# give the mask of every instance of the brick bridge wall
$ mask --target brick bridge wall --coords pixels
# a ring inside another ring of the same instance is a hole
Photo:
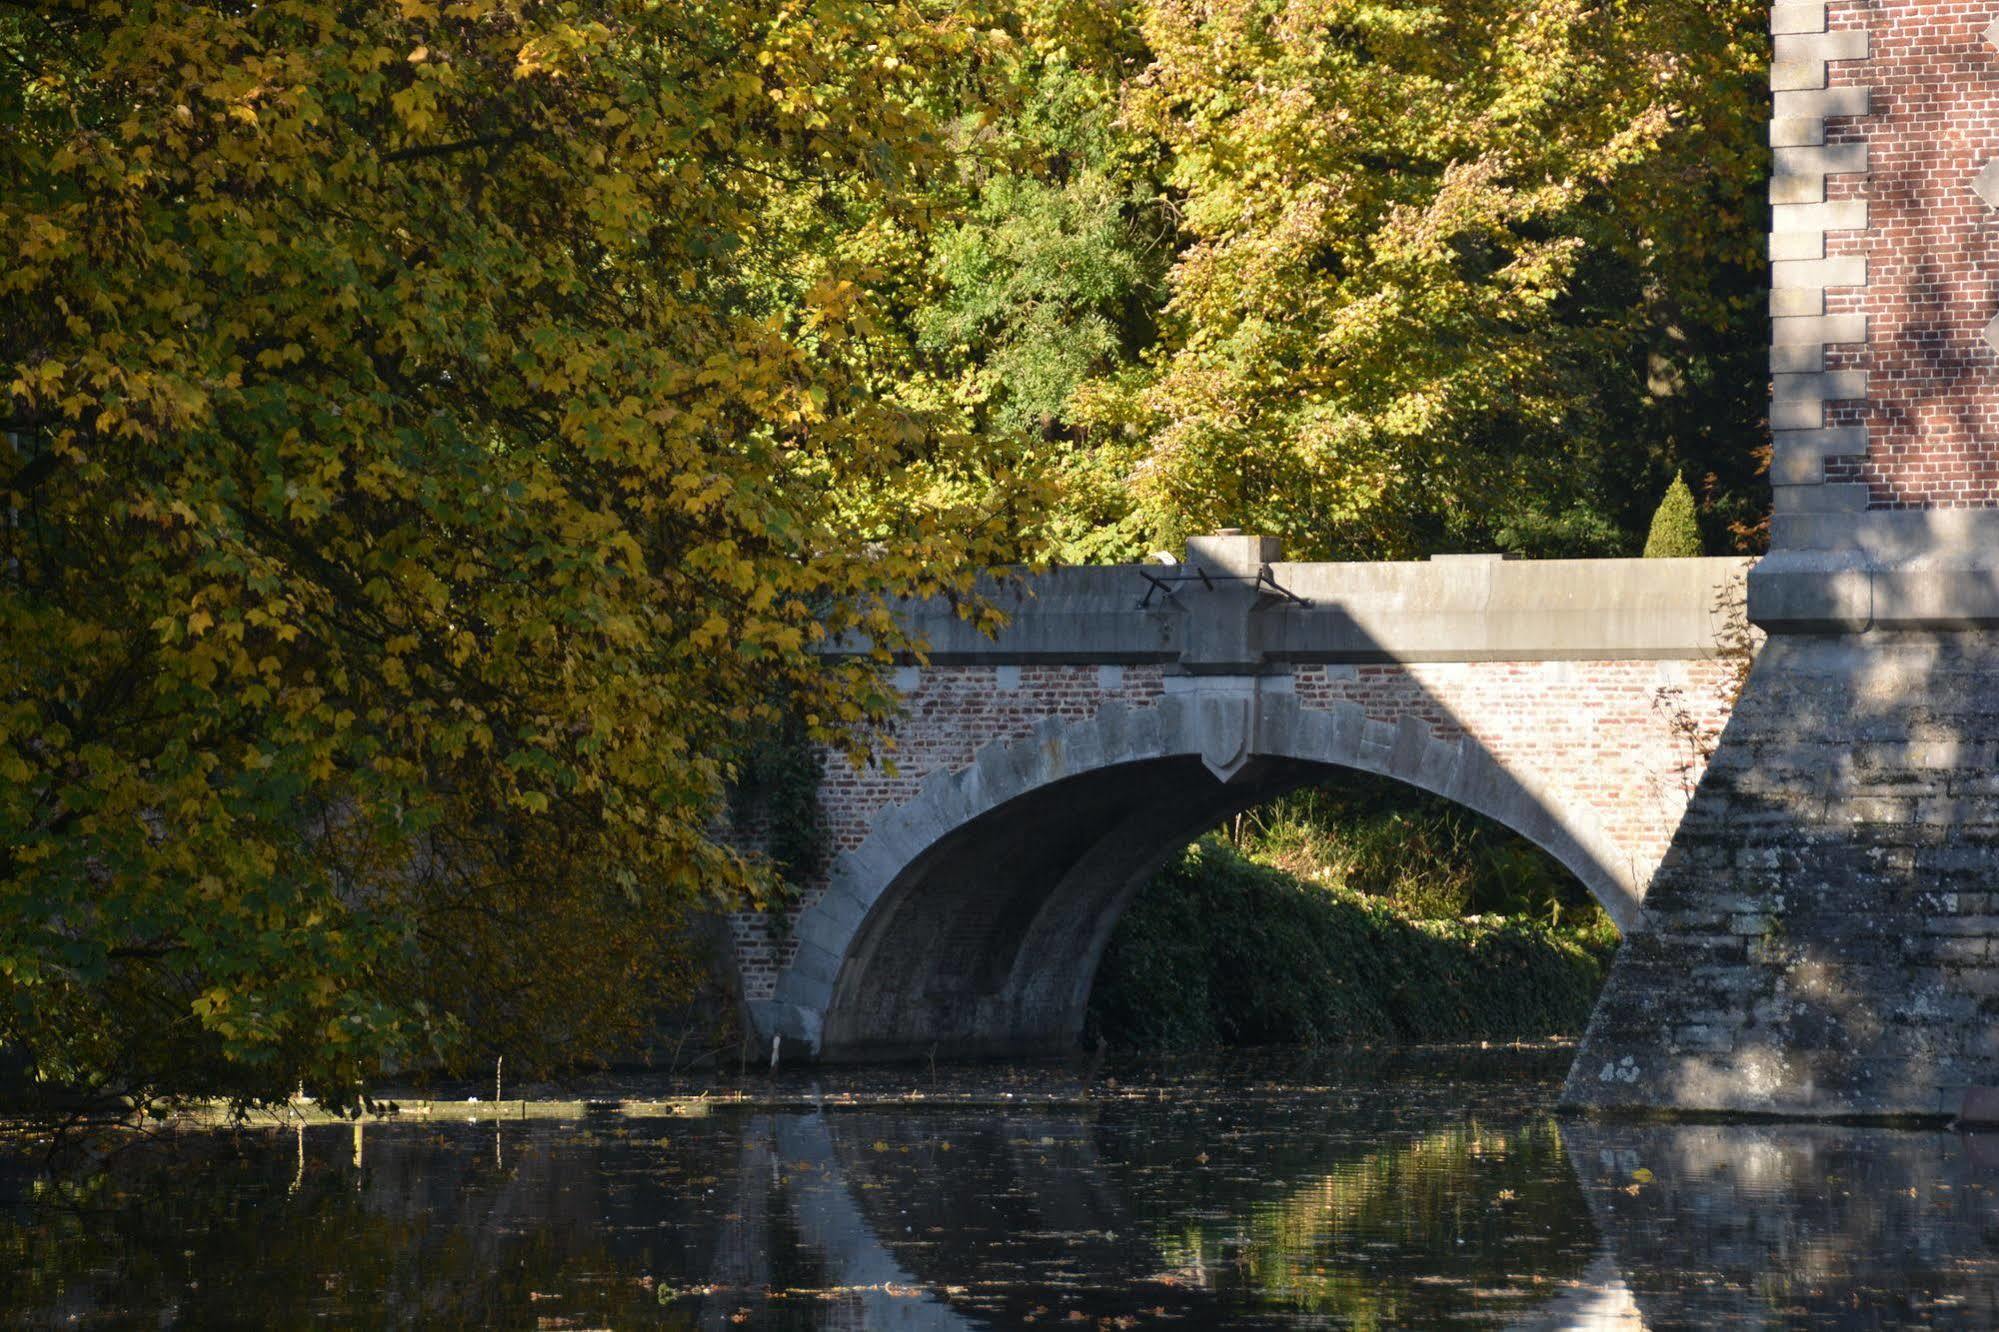
[[[1299,666],[1292,677],[1300,706],[1321,712],[1340,702],[1359,704],[1369,720],[1392,725],[1415,716],[1441,738],[1469,737],[1565,809],[1586,809],[1633,865],[1649,870],[1663,855],[1721,730],[1739,668],[1731,660],[1508,661]],[[879,763],[856,771],[842,755],[827,755],[822,797],[832,852],[857,850],[882,812],[913,799],[931,773],[967,769],[985,743],[1031,737],[1051,718],[1085,721],[1114,699],[1137,709],[1153,707],[1166,693],[1161,666],[946,666],[902,672],[904,719],[894,732],[893,773]],[[760,915],[742,914],[732,921],[746,999],[767,1000],[798,945],[790,930],[775,934]],[[826,891],[824,877],[807,886],[800,909]],[[1205,829],[1188,828],[1189,841]]]

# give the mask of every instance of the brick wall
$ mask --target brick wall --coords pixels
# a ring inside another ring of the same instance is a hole
[[[1618,660],[1298,666],[1293,678],[1300,705],[1314,709],[1359,702],[1372,720],[1394,724],[1409,715],[1423,719],[1442,738],[1470,735],[1559,807],[1584,805],[1636,865],[1653,866],[1663,853],[1723,724],[1736,679],[1731,662]],[[1048,718],[1082,722],[1114,700],[1135,708],[1153,707],[1166,691],[1161,668],[1105,666],[967,666],[904,671],[905,716],[894,736],[891,763],[855,771],[839,756],[829,756],[822,795],[833,852],[860,847],[879,813],[914,798],[924,778],[936,771],[965,769],[984,743],[1029,736]],[[744,914],[733,923],[747,999],[768,999],[794,946],[760,917]],[[824,887],[814,883],[801,907]],[[1188,828],[1189,841],[1205,829]]]
[[[1733,681],[1729,662],[1715,661],[1495,662],[1329,667],[1300,672],[1300,700],[1361,701],[1372,719],[1394,721],[1411,714],[1430,722],[1440,737],[1469,734],[1511,770],[1536,775],[1555,805],[1589,807],[1602,827],[1638,865],[1655,865],[1664,853],[1726,720]]]
[[[1829,88],[1867,89],[1868,115],[1828,117],[1823,137],[1830,152],[1864,152],[1865,169],[1826,176],[1827,202],[1865,206],[1866,229],[1829,231],[1824,238],[1830,283],[1824,293],[1826,315],[1864,322],[1866,339],[1828,347],[1824,369],[1832,376],[1825,425],[1844,434],[1824,455],[1826,484],[1864,488],[1854,498],[1872,510],[1999,507],[1999,354],[1985,332],[1999,310],[1999,215],[1976,188],[1982,168],[1999,157],[1999,47],[1987,36],[1999,11],[1989,4],[1921,0],[1845,0],[1826,6],[1827,34],[1865,34],[1865,58],[1834,60],[1826,70]]]

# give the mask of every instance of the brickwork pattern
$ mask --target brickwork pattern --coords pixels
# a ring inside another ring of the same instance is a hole
[[[1441,739],[1467,734],[1509,769],[1537,776],[1555,805],[1588,807],[1602,827],[1638,865],[1658,864],[1726,722],[1732,686],[1729,663],[1713,660],[1665,663],[1648,661],[1444,663],[1321,668],[1300,674],[1300,698],[1322,707],[1345,699],[1362,703],[1371,718],[1394,722],[1409,714],[1427,721]]]
[[[1663,854],[1723,725],[1735,684],[1734,665],[1720,660],[1497,662],[1298,666],[1291,680],[1299,706],[1309,712],[1358,703],[1371,721],[1393,726],[1407,716],[1422,720],[1442,740],[1468,736],[1557,807],[1586,807],[1634,866],[1649,867]],[[964,666],[905,672],[905,715],[894,735],[893,762],[855,771],[841,758],[829,756],[822,796],[834,853],[859,848],[883,813],[911,801],[930,774],[967,768],[982,745],[1036,735],[1050,721],[1084,721],[1115,701],[1137,711],[1156,707],[1168,687],[1161,668],[1132,666]],[[795,941],[760,916],[745,914],[732,921],[746,999],[768,999],[796,948]],[[825,884],[808,885],[799,910],[813,903]]]
[[[1824,461],[1824,508],[1903,510],[1999,507],[1999,353],[1985,333],[1999,307],[1994,281],[1999,261],[1999,222],[1980,190],[1982,169],[1999,156],[1999,47],[1992,42],[1994,7],[1962,0],[1844,0],[1829,6],[1829,32],[1865,32],[1865,58],[1830,65],[1830,87],[1871,89],[1871,115],[1829,120],[1826,149],[1861,153],[1866,174],[1827,178],[1827,202],[1859,210],[1867,229],[1827,235],[1827,262],[1853,267],[1854,284],[1825,292],[1826,314],[1860,336],[1827,351],[1825,374],[1845,377],[1825,415],[1828,433],[1817,450]],[[1780,427],[1781,384],[1771,424]]]

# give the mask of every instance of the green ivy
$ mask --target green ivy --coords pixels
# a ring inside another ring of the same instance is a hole
[[[781,888],[794,890],[823,870],[830,849],[820,792],[823,775],[821,756],[798,718],[788,718],[783,725],[752,740],[738,761],[729,792],[730,819],[738,829],[754,830]]]

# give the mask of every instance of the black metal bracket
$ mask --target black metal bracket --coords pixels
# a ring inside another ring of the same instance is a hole
[[[1139,609],[1149,609],[1154,593],[1163,593],[1168,599],[1177,599],[1175,589],[1178,585],[1198,581],[1210,591],[1214,591],[1216,582],[1249,583],[1260,591],[1265,591],[1299,607],[1310,608],[1312,601],[1299,596],[1277,583],[1268,565],[1261,566],[1253,578],[1241,575],[1210,574],[1199,565],[1189,565],[1190,572],[1161,576],[1141,568],[1138,573],[1148,584],[1147,591],[1137,604]]]
[[[1281,586],[1275,579],[1268,565],[1264,565],[1259,570],[1256,582],[1259,587],[1301,608],[1310,608],[1313,603],[1308,599],[1302,597]]]

